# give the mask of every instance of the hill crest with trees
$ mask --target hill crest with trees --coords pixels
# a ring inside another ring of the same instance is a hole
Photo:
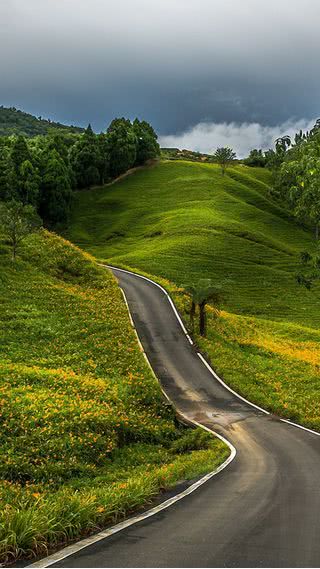
[[[66,125],[47,119],[42,118],[41,116],[37,117],[31,114],[15,108],[16,107],[9,107],[0,106],[0,136],[22,135],[28,137],[33,137],[39,135],[44,135],[54,129],[80,134],[86,130],[78,126]]]
[[[90,126],[81,134],[54,129],[46,134],[30,138],[21,135],[0,137],[0,201],[9,202],[14,201],[33,206],[39,214],[48,228],[66,224],[71,210],[74,190],[105,184],[133,167],[138,166],[158,157],[160,153],[156,132],[146,121],[135,119],[132,123],[126,118],[115,118],[104,133],[95,134]]]

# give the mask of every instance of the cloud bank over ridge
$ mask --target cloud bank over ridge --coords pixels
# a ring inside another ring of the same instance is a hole
[[[235,150],[239,158],[247,157],[251,149],[256,148],[266,150],[273,147],[275,139],[281,136],[288,135],[293,137],[295,133],[301,129],[304,131],[311,129],[315,122],[315,119],[310,121],[305,119],[295,120],[292,119],[275,126],[265,126],[255,122],[250,123],[246,122],[238,124],[234,122],[228,123],[202,122],[180,134],[167,135],[158,137],[161,147],[172,147],[197,151],[205,153],[212,153],[218,147],[229,146]]]

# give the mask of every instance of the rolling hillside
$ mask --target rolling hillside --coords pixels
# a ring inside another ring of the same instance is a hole
[[[163,489],[169,488],[183,479],[189,479],[212,469],[226,457],[228,450],[224,444],[198,429],[192,430],[179,424],[171,407],[165,404],[160,388],[144,359],[131,326],[123,297],[116,281],[109,271],[97,266],[91,257],[57,236],[45,230],[28,238],[15,264],[11,259],[7,246],[0,239],[0,443],[0,561],[4,562],[18,557],[44,554],[47,550],[118,520],[147,501]]]
[[[268,194],[269,172],[262,169],[252,169],[242,166],[232,168],[224,178],[216,165],[185,162],[164,162],[153,167],[141,171],[108,187],[78,193],[68,238],[98,258],[120,266],[127,266],[167,280],[187,321],[187,302],[177,287],[194,282],[203,277],[208,277],[217,282],[228,276],[230,280],[226,290],[222,316],[218,320],[211,314],[208,339],[196,338],[204,350],[208,353],[219,372],[242,393],[275,412],[320,428],[319,365],[319,352],[320,296],[316,291],[308,292],[296,284],[295,275],[298,269],[298,255],[301,250],[312,250],[314,246],[311,235],[296,224],[284,209],[273,203]]]
[[[84,129],[76,126],[69,126],[46,119],[41,118],[14,108],[15,107],[8,108],[1,106],[0,109],[0,136],[22,135],[30,137],[47,134],[51,129],[56,129],[73,133],[79,133],[84,132]]]

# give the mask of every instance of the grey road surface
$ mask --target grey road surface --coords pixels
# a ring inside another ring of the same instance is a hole
[[[189,417],[215,430],[229,440],[237,449],[237,456],[228,467],[195,492],[170,508],[115,535],[99,542],[55,564],[54,567],[320,567],[320,437],[282,422],[276,417],[263,414],[237,398],[219,383],[200,360],[194,347],[190,345],[180,326],[165,294],[153,284],[134,275],[113,270],[125,292],[137,331],[151,363],[166,392],[179,410]]]

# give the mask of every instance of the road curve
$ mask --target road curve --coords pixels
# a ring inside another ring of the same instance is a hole
[[[188,341],[173,311],[167,296],[154,284],[137,276],[113,269],[125,293],[136,329],[153,368],[167,394],[183,414],[223,435],[237,448],[237,455],[228,467],[191,495],[151,518],[134,525],[111,537],[96,543],[57,563],[52,567],[320,567],[320,437],[282,422],[274,416],[264,414],[238,398],[217,381],[199,358],[194,348]]]

